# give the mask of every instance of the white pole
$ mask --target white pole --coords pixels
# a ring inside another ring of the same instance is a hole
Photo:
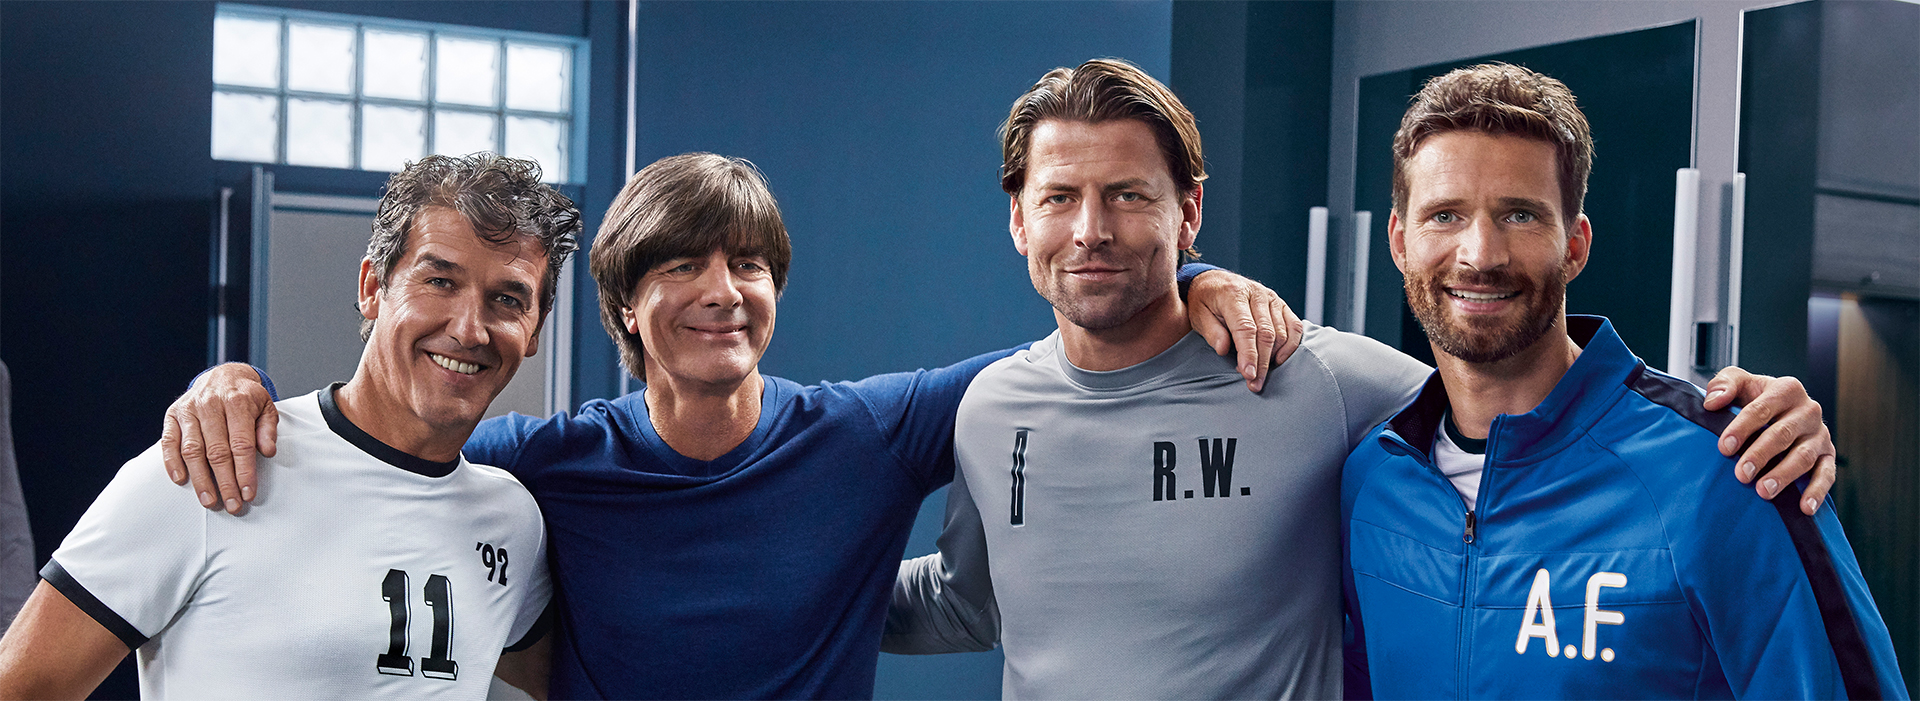
[[[1744,216],[1746,189],[1746,174],[1736,172],[1732,196],[1729,249],[1726,329],[1728,349],[1727,364],[1735,365],[1739,364],[1744,262]]]
[[[627,54],[626,116],[625,173],[630,179],[637,171],[637,110],[638,24],[639,0],[628,0]],[[619,362],[619,358],[616,352],[615,362],[619,380],[619,393],[623,396],[634,391],[634,379]]]
[[[1368,275],[1370,252],[1371,211],[1356,211],[1354,215],[1354,239],[1355,249],[1351,317],[1348,331],[1357,334],[1364,334],[1366,320]]]
[[[1690,380],[1694,316],[1698,211],[1700,191],[1700,171],[1692,168],[1677,169],[1674,212],[1672,264],[1668,347],[1666,371],[1673,376]]]
[[[1328,207],[1312,207],[1309,211],[1308,247],[1305,301],[1307,319],[1316,324],[1324,325],[1324,307],[1328,221]]]

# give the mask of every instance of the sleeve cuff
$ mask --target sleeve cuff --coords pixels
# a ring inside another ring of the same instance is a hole
[[[90,617],[121,640],[131,650],[138,649],[150,639],[102,602],[69,574],[57,560],[50,560],[40,572],[42,578]]]
[[[1209,271],[1225,269],[1213,265],[1197,262],[1190,262],[1181,266],[1177,272],[1178,292],[1183,301],[1187,299],[1191,282],[1201,274]]]
[[[527,649],[544,637],[552,626],[555,613],[555,603],[551,599],[547,606],[526,633],[517,641],[505,648],[502,652],[507,653],[518,652]]]
[[[267,373],[257,366],[249,365],[257,374],[263,386],[269,394],[271,400],[276,402],[280,400],[275,387]],[[214,369],[210,367],[198,374],[189,382],[188,390],[192,389],[193,385]]]

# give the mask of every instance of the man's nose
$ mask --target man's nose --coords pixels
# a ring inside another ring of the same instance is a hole
[[[453,309],[447,327],[448,335],[463,348],[473,348],[485,345],[490,341],[490,334],[486,322],[486,301],[483,294],[475,290],[474,294],[459,295],[453,304]]]
[[[1089,249],[1097,248],[1111,240],[1111,215],[1106,210],[1103,198],[1095,197],[1083,203],[1074,222],[1074,242],[1077,247]]]
[[[700,303],[704,306],[716,306],[726,308],[737,307],[743,299],[729,263],[722,262],[716,265],[710,265],[702,272],[698,282],[700,289]]]
[[[1469,225],[1460,238],[1457,253],[1458,262],[1478,271],[1488,271],[1508,264],[1508,246],[1507,235],[1491,217],[1479,216]]]

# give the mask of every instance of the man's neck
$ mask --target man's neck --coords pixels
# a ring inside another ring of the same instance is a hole
[[[677,383],[663,377],[662,381],[649,383],[644,394],[650,420],[657,433],[668,446],[685,457],[702,461],[710,461],[728,453],[745,441],[759,421],[764,380],[756,369],[739,383],[722,387]]]
[[[371,381],[357,375],[335,393],[335,402],[346,419],[378,441],[409,455],[434,462],[448,462],[458,458],[462,447],[471,435],[478,420],[449,426],[432,426],[406,409],[401,401],[373,386]]]
[[[1506,359],[1488,363],[1471,363],[1434,348],[1437,367],[1445,384],[1455,426],[1467,437],[1481,440],[1488,437],[1492,421],[1501,414],[1523,414],[1531,411],[1544,401],[1579,356],[1581,349],[1567,334],[1565,318],[1563,313],[1556,325],[1530,347]]]
[[[1112,328],[1092,330],[1076,326],[1056,310],[1055,315],[1061,333],[1063,349],[1074,366],[1089,371],[1109,371],[1127,368],[1150,359],[1176,344],[1191,330],[1185,307],[1176,290],[1170,287],[1167,294],[1149,305],[1130,320]]]

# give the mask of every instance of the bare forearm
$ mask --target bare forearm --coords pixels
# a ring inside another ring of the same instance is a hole
[[[0,700],[23,699],[81,699],[91,693],[129,652],[125,644],[73,604],[56,589],[42,580],[0,642]]]

